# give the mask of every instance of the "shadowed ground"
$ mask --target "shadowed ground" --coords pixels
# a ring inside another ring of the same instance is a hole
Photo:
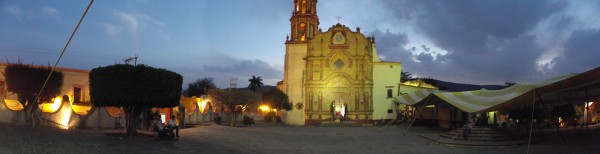
[[[283,126],[267,124],[260,124],[249,127],[234,127],[215,125],[198,125],[194,128],[182,129],[180,133],[181,138],[177,141],[162,141],[151,137],[141,136],[120,141],[118,136],[106,134],[116,130],[63,130],[55,128],[42,127],[32,128],[7,124],[0,124],[0,152],[5,153],[526,153],[528,146],[508,147],[504,148],[454,147],[435,144],[418,137],[419,133],[433,135],[440,132],[422,127],[413,127],[407,134],[403,135],[406,126],[370,127],[321,127],[299,126]],[[598,153],[599,141],[599,132],[592,129],[582,131],[566,130],[562,133],[567,142],[563,143],[557,133],[547,130],[537,133],[543,141],[531,146],[531,153]]]

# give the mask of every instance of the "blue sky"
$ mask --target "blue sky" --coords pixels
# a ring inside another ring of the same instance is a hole
[[[342,16],[341,23],[351,28],[360,27],[365,35],[375,35],[379,52],[384,60],[403,62],[403,70],[422,77],[431,77],[449,81],[480,84],[502,84],[506,82],[525,82],[542,80],[565,73],[581,72],[600,66],[600,24],[600,1],[472,1],[336,0],[320,0],[317,9],[321,22],[319,27],[325,30],[337,22],[335,17]],[[227,87],[231,77],[239,77],[238,86],[246,86],[248,78],[253,75],[261,76],[266,84],[271,85],[282,79],[285,36],[289,33],[289,19],[291,15],[293,0],[197,0],[193,1],[105,0],[95,1],[59,66],[80,69],[87,69],[119,63],[124,59],[137,54],[141,63],[156,67],[170,69],[183,75],[186,83],[205,77],[212,77],[219,87]],[[0,5],[0,61],[32,63],[42,65],[54,62],[88,3],[79,0],[53,1],[1,0]]]

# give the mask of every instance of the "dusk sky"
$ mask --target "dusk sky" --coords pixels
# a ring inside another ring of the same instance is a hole
[[[543,80],[566,73],[578,73],[600,66],[600,1],[594,0],[560,1],[487,1],[475,0],[471,1],[423,0],[408,1],[398,0],[319,0],[317,6],[317,11],[323,31],[337,23],[336,16],[341,16],[340,22],[354,30],[358,26],[365,35],[375,35],[379,54],[384,61],[402,61],[403,69],[420,77],[430,77],[447,81],[477,84],[502,84],[506,82],[527,82]],[[238,87],[248,86],[247,80],[253,75],[263,77],[265,85],[274,85],[283,78],[283,68],[286,36],[290,33],[290,19],[294,0],[218,0],[170,1],[132,0],[97,0],[92,6],[59,66],[64,67],[89,70],[97,67],[120,63],[128,57],[139,55],[138,63],[175,71],[184,77],[184,88],[190,82],[203,77],[212,77],[220,88],[229,87],[229,78],[238,77]],[[89,2],[84,0],[46,1],[20,0],[0,0],[0,61],[13,63],[20,59],[24,63],[43,65],[54,64],[73,29]]]

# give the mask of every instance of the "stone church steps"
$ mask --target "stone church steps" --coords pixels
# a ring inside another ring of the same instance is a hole
[[[471,131],[471,133],[468,138],[468,140],[473,141],[495,142],[513,140],[515,140],[515,138],[499,132],[490,127],[473,127]],[[459,129],[455,129],[447,132],[441,133],[439,136],[444,138],[456,140],[464,140],[463,134],[463,130],[464,129],[460,128]]]

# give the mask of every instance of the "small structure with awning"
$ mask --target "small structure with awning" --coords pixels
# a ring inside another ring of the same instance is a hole
[[[484,89],[471,91],[453,92],[447,92],[438,90],[424,89],[401,95],[395,99],[399,103],[417,107],[417,111],[421,111],[416,116],[425,119],[429,118],[434,120],[431,125],[443,127],[452,127],[453,123],[462,123],[468,119],[468,113],[488,113],[481,116],[488,117],[487,124],[498,124],[497,117],[499,111],[513,110],[525,107],[540,107],[538,106],[551,107],[572,103],[585,105],[583,119],[584,123],[595,123],[596,121],[593,115],[595,107],[587,107],[593,105],[600,99],[600,67],[582,73],[576,74],[569,74],[538,82],[530,83],[519,83],[503,89],[497,90],[490,90]],[[462,114],[457,113],[462,112]]]

